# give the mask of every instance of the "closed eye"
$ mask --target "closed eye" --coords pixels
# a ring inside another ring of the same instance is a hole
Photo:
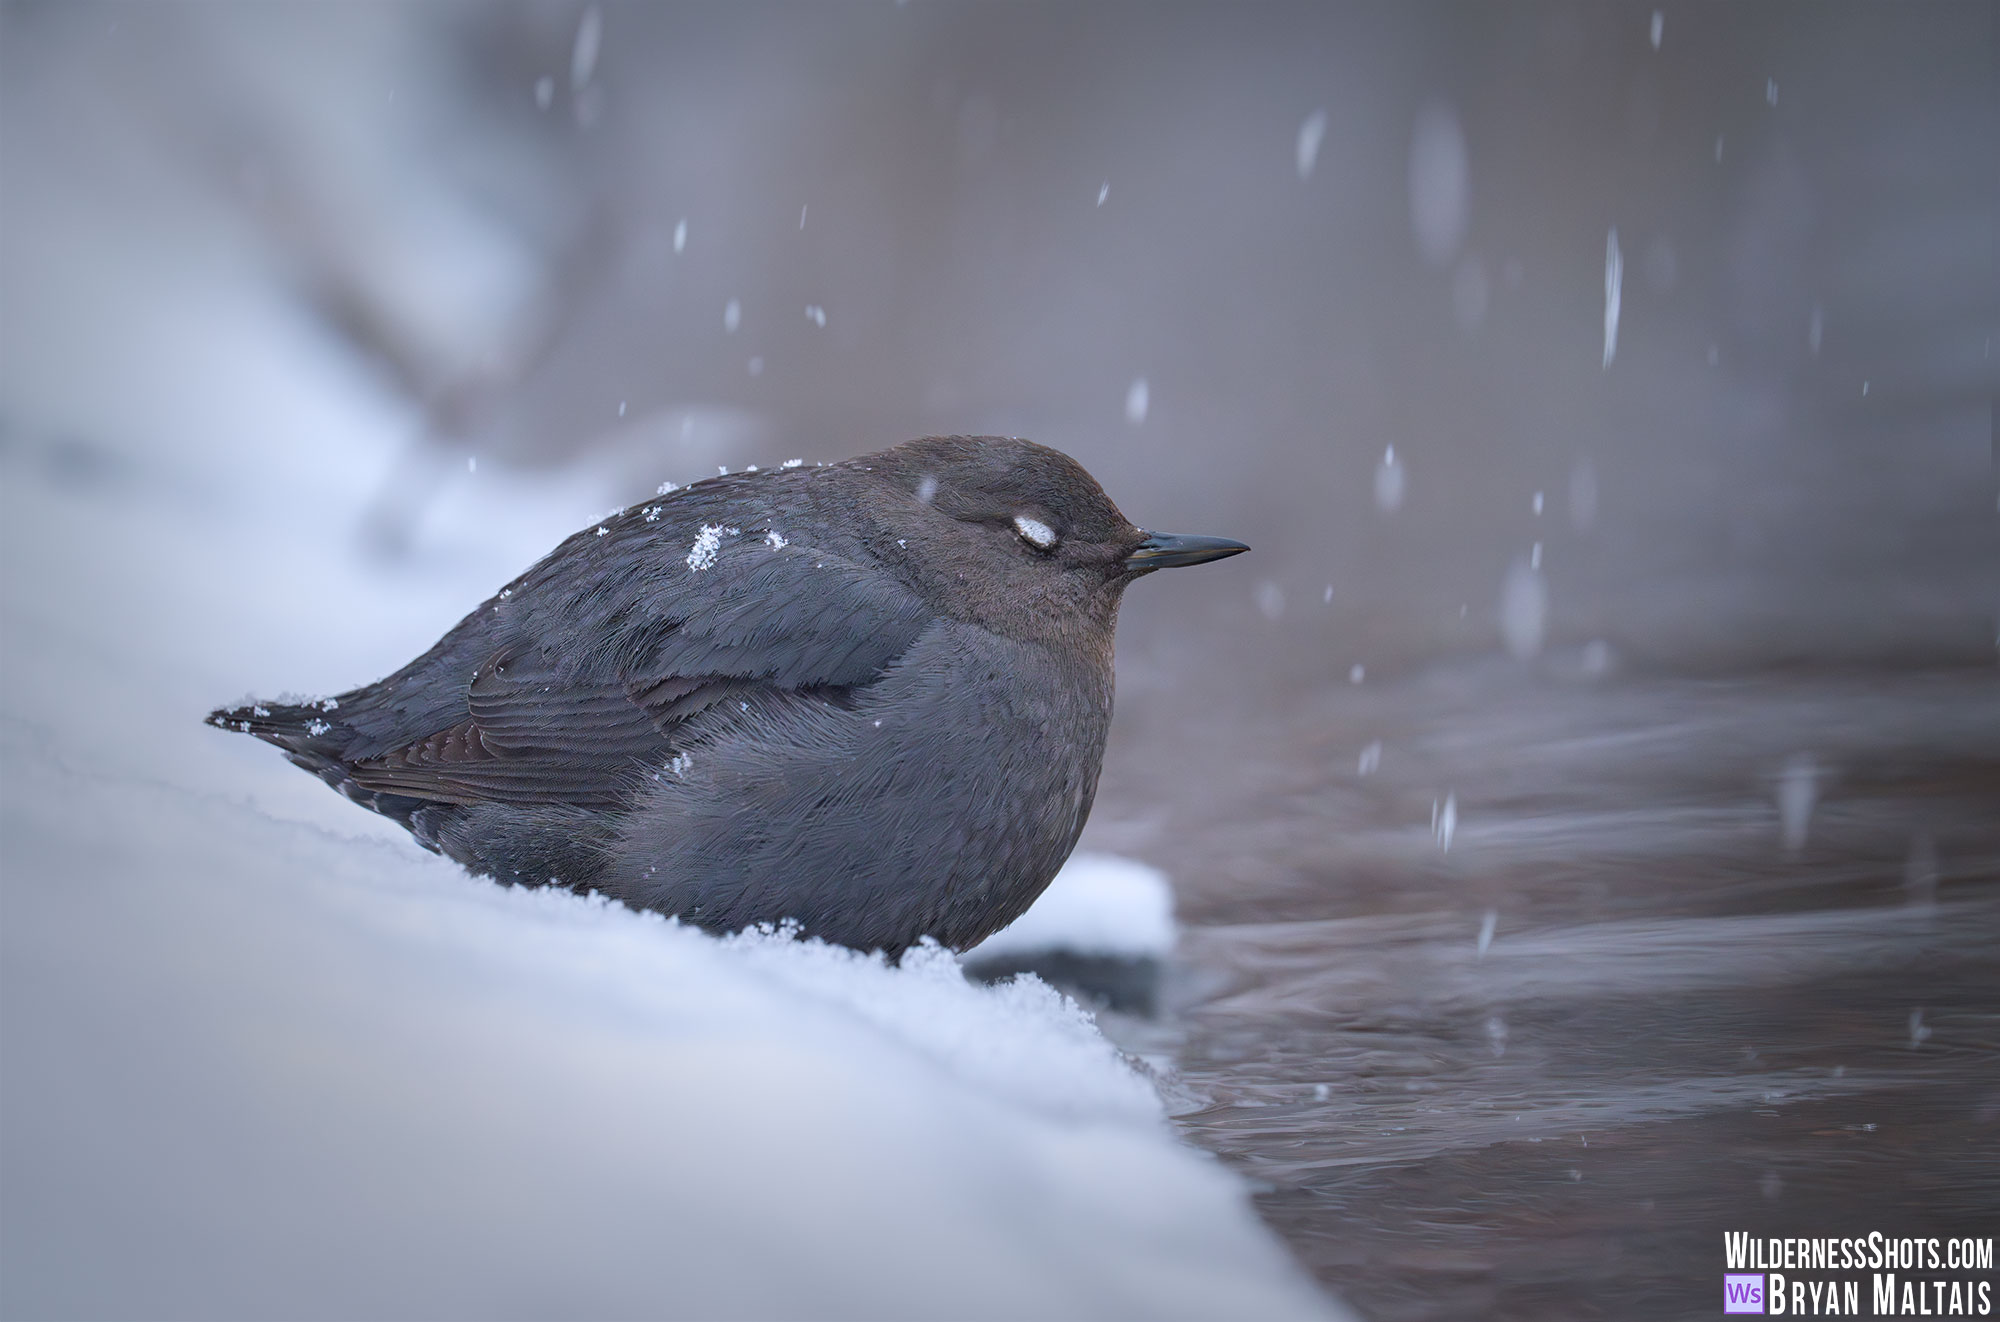
[[[1027,515],[1016,515],[1013,521],[1014,528],[1023,540],[1040,550],[1049,551],[1055,547],[1059,539],[1055,530],[1040,520]]]

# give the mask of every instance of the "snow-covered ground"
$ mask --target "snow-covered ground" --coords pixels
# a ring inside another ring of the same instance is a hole
[[[202,727],[204,711],[252,692],[333,691],[389,671],[557,539],[620,498],[592,471],[529,479],[484,466],[447,493],[407,561],[377,564],[357,550],[355,528],[406,427],[277,301],[241,284],[202,287],[199,263],[153,303],[120,297],[118,272],[67,273],[24,261],[16,244],[0,464],[0,903],[0,1312],[11,1317],[1326,1317],[1332,1310],[1255,1217],[1239,1182],[1173,1135],[1154,1089],[1075,1006],[1033,980],[982,988],[939,951],[892,968],[852,953],[768,937],[721,940],[569,894],[507,890],[467,876],[250,740]],[[1156,947],[1172,921],[1140,878],[1142,933]]]

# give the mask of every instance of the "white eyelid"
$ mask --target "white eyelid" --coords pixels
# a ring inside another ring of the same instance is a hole
[[[1055,531],[1045,523],[1028,515],[1017,515],[1013,522],[1017,531],[1022,538],[1042,550],[1052,549],[1059,539]]]

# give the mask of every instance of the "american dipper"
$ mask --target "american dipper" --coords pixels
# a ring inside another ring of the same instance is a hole
[[[1129,523],[1086,470],[1059,451],[1015,438],[923,438],[848,462],[711,477],[580,531],[466,617],[427,652],[380,682],[311,703],[254,703],[210,713],[208,723],[262,738],[354,801],[401,823],[424,845],[499,881],[592,890],[720,932],[792,920],[809,936],[896,955],[925,936],[962,950],[1011,922],[1041,893],[1073,848],[1092,804],[1113,704],[1113,625],[1126,584],[1155,569],[1201,563],[1249,549],[1230,539],[1152,534]]]

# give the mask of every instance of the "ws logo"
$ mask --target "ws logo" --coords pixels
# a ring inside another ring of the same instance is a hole
[[[1725,1301],[1724,1314],[1763,1314],[1765,1310],[1765,1276],[1760,1273],[1724,1274]]]

